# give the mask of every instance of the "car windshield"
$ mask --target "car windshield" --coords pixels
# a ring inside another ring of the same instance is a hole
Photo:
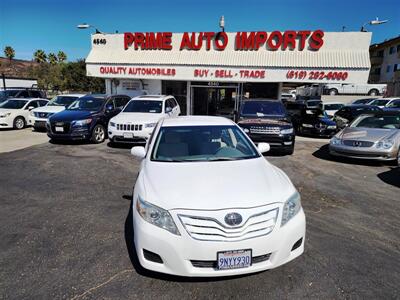
[[[14,97],[18,94],[19,90],[2,90],[4,91],[0,91],[0,101],[3,100],[5,100],[10,97]]]
[[[388,103],[387,107],[396,108],[400,108],[400,100],[397,100],[393,101],[389,104]]]
[[[84,97],[78,99],[74,102],[68,107],[68,110],[83,110],[96,111],[100,110],[105,100],[104,98]]]
[[[26,100],[18,100],[14,99],[12,100],[8,100],[0,104],[0,108],[11,109],[19,109],[23,108],[28,101]]]
[[[48,106],[68,106],[72,104],[75,100],[79,98],[80,97],[72,96],[57,96],[53,98],[52,98],[47,105]]]
[[[271,116],[284,116],[285,114],[285,109],[283,105],[280,101],[254,101],[250,100],[250,101],[244,103],[242,107],[241,115],[244,116],[254,116],[258,117]]]
[[[344,106],[344,104],[325,104],[324,107],[325,110],[338,110]]]
[[[354,104],[366,104],[376,99],[365,98],[363,99],[359,99],[352,102]]]
[[[370,105],[383,106],[385,106],[389,101],[389,100],[377,99],[372,101],[368,104]]]
[[[172,162],[226,161],[247,159],[259,157],[258,153],[252,144],[242,131],[235,125],[227,126],[188,126],[162,127],[159,132],[153,148],[151,160],[153,161]]]
[[[123,111],[124,112],[130,112],[149,113],[161,113],[162,111],[162,101],[144,100],[133,100],[128,103],[128,104]]]
[[[360,116],[349,126],[351,127],[355,127],[370,128],[391,129],[400,129],[400,113],[399,115],[377,116]]]
[[[307,106],[312,107],[313,107],[317,106],[321,104],[321,101],[317,100],[318,101],[308,101],[306,102]]]

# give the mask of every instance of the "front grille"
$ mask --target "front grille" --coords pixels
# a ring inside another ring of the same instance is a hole
[[[180,220],[190,236],[194,239],[205,241],[221,241],[234,242],[258,237],[269,234],[274,228],[278,214],[279,208],[274,209],[252,215],[247,220],[243,220],[243,224],[234,228],[225,226],[221,222],[214,218],[200,216],[178,215]]]
[[[374,142],[368,141],[350,140],[343,140],[343,144],[347,146],[358,147],[372,147],[374,144]]]
[[[280,127],[262,126],[251,126],[250,129],[250,133],[263,134],[280,134]]]
[[[216,269],[218,265],[216,260],[211,261],[199,260],[191,260],[191,263],[193,267],[200,268],[212,268]],[[258,256],[253,256],[252,259],[252,264],[255,264],[263,262],[269,260],[271,253],[267,253],[269,254],[266,254]]]
[[[69,133],[70,129],[70,123],[68,122],[52,122],[51,125],[51,131],[56,134],[64,134]],[[63,132],[56,131],[55,127],[62,127],[64,128]]]
[[[141,131],[143,127],[143,125],[141,124],[116,124],[117,130],[130,131]]]
[[[326,124],[318,123],[320,124],[316,124],[313,126],[317,129],[326,129],[327,127],[327,125]]]
[[[40,118],[47,118],[51,116],[52,114],[53,116],[53,113],[39,112],[34,112],[35,117]]]

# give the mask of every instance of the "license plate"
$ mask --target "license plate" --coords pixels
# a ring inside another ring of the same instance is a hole
[[[123,132],[123,137],[125,138],[132,139],[133,137],[133,133],[129,133],[125,132],[124,134]]]
[[[217,255],[218,269],[221,270],[231,269],[244,268],[251,266],[252,262],[252,251],[251,249],[247,249],[245,250],[240,250],[228,251],[218,252]]]
[[[55,131],[58,132],[64,132],[64,128],[62,127],[55,127]]]

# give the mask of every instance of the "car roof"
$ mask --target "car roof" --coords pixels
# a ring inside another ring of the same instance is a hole
[[[49,101],[48,99],[42,98],[8,98],[7,101],[10,100],[22,100],[29,101],[34,100]]]
[[[399,116],[400,118],[400,111],[392,111],[394,110],[388,111],[382,110],[382,111],[367,113],[363,114],[363,115],[380,116]]]
[[[137,100],[141,99],[142,100],[144,99],[152,101],[162,101],[168,98],[170,98],[174,96],[164,95],[140,95],[135,97],[131,99],[133,100]]]
[[[336,101],[338,102],[331,101],[333,102],[323,102],[324,106],[326,104],[341,104],[345,105],[345,103],[340,102]]]
[[[390,97],[386,98],[378,98],[375,100],[390,100],[388,101],[393,100],[400,100],[400,97]]]
[[[187,126],[230,126],[235,124],[234,122],[229,119],[223,117],[215,116],[179,116],[181,117],[171,118],[167,118],[163,119],[162,127]]]
[[[246,99],[243,101],[244,103],[254,101],[258,101],[273,102],[281,103],[281,101],[276,99],[262,98],[248,98],[250,99]]]
[[[86,94],[59,94],[61,95],[57,95],[55,96],[70,97],[82,97],[88,95]]]
[[[357,108],[379,108],[378,106],[365,104],[350,104],[352,105],[347,105],[344,107]]]

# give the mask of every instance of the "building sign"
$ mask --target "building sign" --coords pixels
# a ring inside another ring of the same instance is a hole
[[[235,35],[235,51],[254,50],[256,51],[263,47],[268,50],[274,51],[277,50],[290,50],[297,49],[300,51],[307,49],[317,51],[324,45],[324,32],[321,30],[316,30],[312,32],[309,30],[302,30],[300,31],[284,31],[286,32],[275,31],[268,33],[264,31],[254,32],[237,32]],[[131,48],[138,50],[173,50],[172,39],[173,34],[170,32],[144,32],[126,32],[124,35],[124,49],[127,50]],[[224,32],[191,32],[193,33],[183,32],[180,43],[179,50],[199,50],[204,49],[208,51],[212,49],[219,51],[224,51],[229,41],[229,36]]]

